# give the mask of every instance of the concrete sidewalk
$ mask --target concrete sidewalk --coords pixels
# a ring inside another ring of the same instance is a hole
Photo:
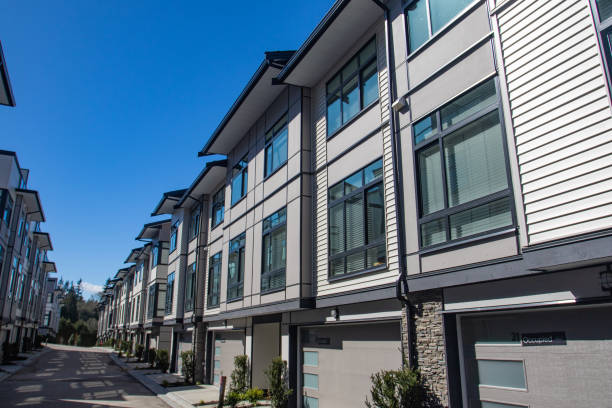
[[[51,350],[47,347],[45,347],[40,350],[33,351],[28,353],[19,353],[18,356],[27,358],[24,360],[20,360],[12,361],[11,364],[4,365],[0,365],[0,382],[23,369],[23,368],[32,364],[42,355]]]
[[[142,369],[138,364],[128,363],[121,359],[114,352],[109,355],[114,363],[150,390],[166,403],[172,407],[183,408],[192,408],[197,404],[204,402],[204,405],[198,405],[205,408],[217,407],[219,392],[219,388],[212,385],[200,385],[180,386],[166,388],[160,385],[157,381],[161,381],[165,380],[169,383],[177,382],[180,377],[173,374],[163,374],[155,369],[150,370]]]

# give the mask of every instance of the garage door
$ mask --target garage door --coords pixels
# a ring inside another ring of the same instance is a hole
[[[578,308],[493,315],[489,314],[461,318],[464,364],[464,379],[468,408],[511,408],[524,407],[537,408],[594,407],[605,406],[612,398],[612,307],[598,307]]]
[[[303,398],[301,406],[311,408],[345,408],[363,407],[371,385],[370,375],[382,369],[398,369],[402,364],[401,350],[400,327],[399,322],[390,322],[362,325],[341,325],[304,328],[301,333],[302,361],[302,374],[300,378]]]
[[[229,385],[230,377],[234,367],[234,356],[245,354],[245,337],[243,332],[225,331],[227,332],[215,332],[213,368],[213,382],[215,385],[219,385],[221,376],[226,376]]]

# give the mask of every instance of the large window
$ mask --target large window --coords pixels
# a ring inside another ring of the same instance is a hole
[[[232,188],[231,195],[231,205],[233,205],[246,195],[247,191],[248,169],[248,165],[247,156],[244,156],[234,167],[232,170],[232,179],[231,184]]]
[[[469,5],[475,0],[415,0],[410,3],[406,9],[406,17],[408,37],[409,52],[413,52],[441,29]]]
[[[263,220],[263,261],[261,279],[261,293],[270,291],[285,288],[286,252],[286,209],[284,208],[269,216]]]
[[[185,312],[191,311],[194,309],[196,285],[196,272],[197,266],[195,262],[187,267],[187,272],[185,290]]]
[[[2,218],[6,224],[8,226],[9,226],[13,208],[13,201],[8,190],[2,190],[2,197],[0,197],[2,201],[0,204],[4,205],[2,213]]]
[[[513,222],[506,154],[502,132],[495,79],[490,79],[414,124],[413,130],[417,168],[420,205],[420,226],[421,246],[426,247],[510,226]]]
[[[199,231],[200,217],[201,208],[199,204],[194,207],[191,210],[189,228],[189,240],[193,240],[197,236]]]
[[[156,310],[157,298],[157,284],[153,284],[149,287],[148,292],[148,299],[147,314],[147,318],[150,319],[157,316]]]
[[[158,265],[160,256],[160,249],[159,244],[154,244],[151,250],[152,267],[154,267]]]
[[[8,297],[11,298],[13,297],[13,293],[15,285],[15,281],[18,267],[19,266],[18,257],[14,256],[12,265],[11,266],[11,271],[9,279],[8,292]]]
[[[328,136],[332,134],[345,123],[378,98],[378,83],[376,51],[376,41],[373,39],[364,47],[326,84],[327,106],[327,132]]]
[[[266,134],[265,138],[266,142],[265,149],[265,176],[267,177],[284,164],[287,160],[288,148],[287,142],[288,136],[287,121],[287,117],[285,114]]]
[[[225,188],[226,187],[222,187],[218,192],[213,195],[212,204],[212,223],[211,228],[215,228],[218,225],[223,222],[224,218]]]
[[[170,315],[172,313],[173,303],[174,283],[175,275],[174,271],[167,276],[167,287],[165,307],[165,313],[166,315]]]
[[[227,297],[228,301],[236,300],[242,298],[243,294],[245,251],[245,244],[246,236],[244,232],[237,237],[230,241],[229,248],[228,274]]]
[[[385,224],[382,159],[380,159],[331,187],[328,192],[329,200],[329,272],[330,277],[336,277],[386,265]]]
[[[177,238],[179,223],[181,223],[177,220],[172,226],[171,228],[170,243],[170,252],[172,252],[176,250],[177,244]]]
[[[215,307],[219,305],[220,301],[220,286],[221,274],[222,254],[223,253],[219,252],[211,257],[210,256],[209,265],[208,292],[207,301],[208,307]]]

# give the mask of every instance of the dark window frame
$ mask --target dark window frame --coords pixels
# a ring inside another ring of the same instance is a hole
[[[201,204],[199,203],[191,208],[189,228],[189,242],[196,238],[199,233],[200,227],[201,208]]]
[[[375,61],[377,79],[379,74],[377,39],[375,35],[367,41],[325,84],[326,96],[326,130],[327,138],[330,139],[342,130],[344,126],[351,122],[355,118],[361,116],[359,114],[378,101],[380,97],[380,86],[377,84],[377,94],[379,95],[366,105],[364,105],[362,82],[362,71],[369,67],[372,62]],[[347,84],[357,76],[357,86],[359,97],[360,110],[350,117],[344,120],[342,99],[343,101],[343,95],[342,90]],[[329,101],[335,96],[336,92],[340,92],[340,114],[341,124],[335,129],[330,132],[328,109],[330,105]],[[374,42],[375,54],[362,64],[359,60],[359,55],[363,50],[369,46],[371,42]],[[357,70],[347,79],[342,78],[342,72],[355,58],[357,61]],[[338,76],[340,80],[339,85],[330,92],[328,89],[329,84],[334,81]]]
[[[180,224],[180,220],[177,220],[172,224],[171,229],[169,244],[169,253],[173,253],[177,248],[178,236],[178,229]]]
[[[512,229],[516,229],[517,222],[509,160],[509,156],[498,76],[490,76],[474,85],[451,100],[419,118],[411,123],[412,133],[411,142],[413,146],[414,179],[417,201],[418,233],[419,253],[424,253],[456,246],[469,241]],[[447,177],[445,165],[444,142],[445,137],[450,135],[475,122],[496,111],[498,112],[507,181],[506,189],[450,207],[447,188]],[[512,224],[451,240],[450,216],[491,203],[505,198],[509,201]],[[419,178],[419,152],[437,145],[439,149],[442,179],[444,208],[423,216],[421,196],[421,184]],[[494,81],[496,95],[495,102],[485,107],[443,130],[442,129],[441,111],[458,99],[471,92],[488,81]],[[423,247],[422,230],[422,225],[443,218],[446,228],[446,240],[442,242]],[[414,125],[432,114],[436,114],[437,133],[416,144],[414,138]]]
[[[598,39],[599,46],[602,57],[602,63],[604,68],[608,90],[608,94],[612,96],[612,71],[611,73],[612,65],[612,16],[602,21],[596,0],[589,0],[595,29]]]
[[[260,284],[260,288],[263,288],[264,279],[270,279],[270,281],[282,275],[283,277],[283,282],[282,286],[271,287],[270,284],[267,289],[260,289],[260,294],[265,294],[280,291],[286,289],[286,259],[283,267],[270,271],[266,272],[264,262],[265,258],[264,254],[267,249],[264,244],[266,235],[271,237],[272,233],[276,232],[281,229],[285,229],[285,252],[287,249],[287,238],[286,234],[287,218],[287,208],[284,207],[279,209],[267,217],[262,222],[262,260]],[[263,228],[265,222],[282,211],[284,211],[284,220],[275,226]],[[273,243],[270,239],[270,245]]]
[[[228,261],[227,288],[227,302],[237,301],[243,299],[245,265],[241,261],[241,252],[243,252],[246,259],[246,233],[244,232],[235,237],[229,242]],[[230,276],[229,272],[230,264],[229,260],[233,253],[238,253],[238,264],[237,271],[239,278],[236,282],[230,282]],[[241,293],[240,294],[230,298],[230,291],[235,288],[237,288],[237,293]],[[231,248],[234,241],[241,241],[245,242],[241,244],[234,249]]]
[[[225,195],[225,186],[223,186],[213,195],[212,200],[211,226],[211,230],[215,228],[224,222],[224,217]],[[217,222],[215,215],[220,206],[221,212],[221,219]]]
[[[167,275],[166,284],[166,292],[165,307],[164,312],[166,316],[172,314],[173,302],[174,298],[173,293],[174,295],[174,290],[175,272],[171,272],[171,273]]]
[[[187,268],[186,278],[185,285],[185,292],[184,296],[185,300],[185,312],[192,312],[195,308],[195,299],[197,279],[197,262],[192,262]],[[191,280],[191,293],[188,289],[190,280]]]
[[[222,259],[222,251],[220,251],[210,257],[209,262],[209,273],[207,295],[207,308],[214,308],[219,307],[220,303],[221,285]],[[216,301],[212,300],[216,297]]]
[[[264,159],[264,178],[269,177],[286,164],[288,160],[288,142],[289,138],[288,131],[288,115],[286,112],[282,117],[275,122],[265,134]],[[275,140],[282,136],[284,130],[287,130],[286,137],[286,155],[285,160],[276,167],[272,168],[268,171],[268,149],[273,149]],[[277,128],[281,123],[282,125],[278,130]]]
[[[158,283],[154,283],[149,286],[148,293],[147,318],[147,319],[151,319],[158,316],[157,315],[158,293]]]
[[[236,163],[232,169],[231,186],[231,195],[230,199],[232,207],[242,200],[247,195],[248,187],[248,152]],[[234,180],[240,177],[241,181],[241,188],[240,195],[234,202]]]
[[[373,188],[380,187],[383,192],[383,204],[385,199],[384,182],[384,164],[383,157],[380,157],[367,164],[362,168],[339,181],[328,188],[328,246],[332,235],[329,230],[331,226],[331,208],[341,204],[343,208],[343,235],[344,251],[332,255],[328,248],[328,280],[335,280],[362,274],[368,272],[381,270],[387,268],[388,258],[387,253],[385,259],[385,264],[371,267],[367,267],[367,250],[378,247],[384,244],[386,252],[387,248],[386,241],[386,211],[383,209],[385,232],[384,236],[380,239],[346,251],[347,236],[346,225],[346,202],[358,196],[361,196],[363,208],[364,234],[364,240],[367,240],[368,233],[367,226],[367,204],[366,193]],[[332,201],[329,197],[331,190],[361,172],[362,174],[362,186],[349,193],[343,193],[342,197]],[[364,252],[364,268],[353,272],[347,273],[347,266],[346,257],[360,252]],[[365,169],[380,160],[383,171],[382,176],[375,178],[365,185]],[[344,258],[344,273],[333,275],[331,265],[333,260]]]

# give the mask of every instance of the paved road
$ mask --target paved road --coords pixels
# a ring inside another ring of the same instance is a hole
[[[0,383],[0,407],[65,407],[69,408],[124,407],[168,408],[168,406],[130,376],[112,363],[107,352],[100,350],[67,346],[49,345],[50,351],[40,357],[33,365],[26,367],[19,372]]]

